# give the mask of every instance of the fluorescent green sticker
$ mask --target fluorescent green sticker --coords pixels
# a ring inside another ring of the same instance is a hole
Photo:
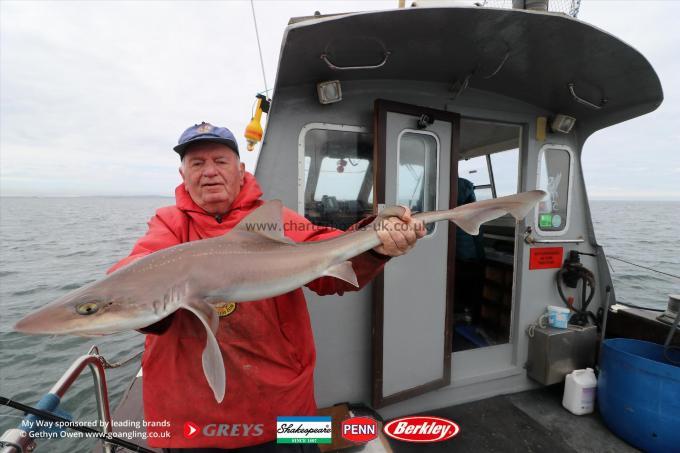
[[[552,223],[552,214],[540,214],[539,219],[539,226],[542,228],[550,228],[553,226]]]

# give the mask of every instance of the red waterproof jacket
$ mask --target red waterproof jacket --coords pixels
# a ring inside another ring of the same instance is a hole
[[[315,360],[314,340],[305,299],[300,288],[284,295],[259,301],[238,304],[234,312],[221,318],[217,335],[226,368],[227,386],[224,400],[217,404],[204,376],[201,360],[206,334],[200,321],[188,311],[180,310],[174,314],[168,328],[161,334],[147,334],[142,361],[144,409],[149,446],[168,448],[237,448],[271,441],[276,438],[276,416],[316,415],[313,379]],[[230,210],[219,222],[192,201],[183,184],[176,188],[176,206],[160,208],[149,222],[148,232],[136,243],[131,254],[111,268],[109,272],[152,252],[186,242],[225,234],[250,212],[262,204],[260,187],[252,175],[246,172],[245,183]],[[298,242],[326,239],[342,234],[340,230],[318,227],[313,228],[307,219],[288,209],[284,209],[283,222],[306,226],[285,231],[285,235]],[[352,259],[353,266],[361,288],[381,271],[388,258],[368,252]],[[348,283],[332,277],[322,277],[308,284],[308,288],[321,295],[337,294],[356,289]],[[186,421],[198,425],[199,431],[192,436],[185,436],[183,431]],[[170,437],[161,437],[165,431],[170,431]]]

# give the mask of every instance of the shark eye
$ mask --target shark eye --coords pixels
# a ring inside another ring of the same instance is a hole
[[[89,315],[93,314],[97,312],[99,308],[98,304],[93,302],[86,302],[81,304],[76,307],[76,311],[78,314],[85,315]]]

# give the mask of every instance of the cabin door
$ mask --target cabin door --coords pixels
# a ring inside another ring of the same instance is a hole
[[[428,227],[428,233],[409,254],[392,260],[374,283],[373,308],[373,406],[377,408],[409,398],[449,384],[451,371],[451,315],[453,311],[453,291],[455,252],[455,229],[447,222],[439,222]],[[414,212],[455,208],[457,184],[457,154],[460,118],[458,114],[381,100],[375,102],[374,191],[374,202],[377,212],[385,206],[397,204],[409,206]]]

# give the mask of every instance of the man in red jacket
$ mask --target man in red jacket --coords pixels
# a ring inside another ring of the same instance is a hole
[[[225,451],[262,452],[318,452],[317,445],[276,444],[276,416],[316,416],[313,380],[315,361],[314,340],[303,291],[299,289],[280,296],[241,304],[225,303],[217,308],[220,319],[217,337],[227,370],[228,384],[224,401],[217,403],[203,375],[200,352],[205,344],[205,329],[192,313],[182,310],[143,331],[147,334],[142,362],[144,410],[149,446],[163,449],[167,452],[221,452]],[[252,211],[264,203],[260,186],[240,161],[237,142],[230,130],[203,123],[189,128],[183,133],[175,150],[182,158],[180,173],[184,182],[176,188],[176,205],[159,209],[151,220],[146,235],[137,241],[131,254],[111,268],[109,272],[150,253],[185,242],[219,236],[228,232]],[[389,258],[406,253],[425,232],[422,223],[415,221],[408,210],[401,218],[384,219],[378,234],[383,244],[351,260],[360,286],[364,286],[379,273]],[[321,240],[341,235],[342,231],[313,225],[305,218],[288,209],[283,209],[283,225],[296,225],[283,233],[297,242]],[[339,294],[357,288],[334,277],[321,277],[306,286],[320,295]],[[368,224],[373,219],[366,219],[351,228]],[[169,430],[171,437],[162,437]]]

